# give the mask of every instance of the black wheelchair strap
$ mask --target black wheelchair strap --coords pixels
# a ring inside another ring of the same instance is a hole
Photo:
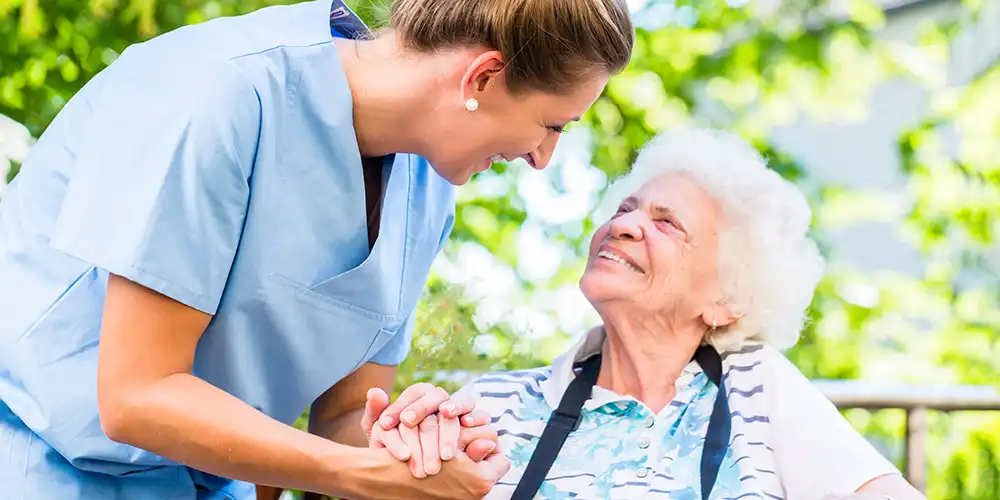
[[[578,428],[584,403],[589,399],[600,372],[601,358],[600,353],[579,363],[581,370],[578,376],[571,382],[559,403],[559,407],[552,413],[524,472],[510,500],[530,500],[536,495],[570,433]],[[693,359],[697,361],[711,381],[719,388],[708,426],[701,462],[701,500],[708,500],[717,478],[721,464],[728,448],[731,431],[731,421],[727,396],[722,379],[722,367],[720,354],[712,347],[705,345],[697,350]]]
[[[726,455],[731,435],[731,416],[728,403],[728,396],[722,377],[722,368],[721,357],[715,348],[706,345],[699,348],[695,354],[695,359],[709,378],[717,387],[717,393],[706,434],[701,461],[701,494],[702,500],[708,500],[717,479],[722,462]]]
[[[578,428],[584,403],[589,399],[600,372],[601,356],[596,355],[583,362],[581,372],[570,384],[560,401],[559,407],[551,414],[543,433],[510,500],[529,500],[534,497],[544,480],[569,434]]]

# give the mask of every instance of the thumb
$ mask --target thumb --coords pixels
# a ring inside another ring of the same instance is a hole
[[[389,404],[389,397],[381,388],[371,388],[367,393],[367,397],[364,414],[362,418],[361,425],[365,433],[370,437],[372,428]]]
[[[492,453],[496,449],[497,445],[495,442],[487,439],[477,439],[468,445],[465,451],[471,460],[478,462],[482,461]]]
[[[479,465],[484,468],[485,474],[485,478],[495,483],[505,476],[511,467],[511,462],[503,453],[496,453],[483,460]]]

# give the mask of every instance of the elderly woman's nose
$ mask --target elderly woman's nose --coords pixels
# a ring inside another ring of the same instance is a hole
[[[626,214],[615,219],[611,222],[610,229],[611,234],[614,238],[621,239],[625,239],[638,240],[642,239],[643,232],[641,220],[637,217],[631,214]]]

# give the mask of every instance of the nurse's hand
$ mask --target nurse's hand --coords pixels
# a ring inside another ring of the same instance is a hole
[[[438,432],[439,427],[437,415],[430,415],[415,429],[403,426],[386,431],[377,426],[373,428],[369,444],[369,448],[386,448],[394,458],[403,462],[407,462],[412,475],[417,478],[422,478],[435,475],[441,471],[442,461],[438,450],[441,437]],[[498,438],[495,430],[489,425],[470,428],[462,427],[459,438],[457,454],[461,454],[476,462],[485,460],[500,452],[496,442]],[[454,459],[454,455],[450,455],[447,460]]]
[[[444,417],[444,411],[428,416],[415,427],[403,425],[387,430],[373,423],[381,416],[388,405],[388,396],[380,389],[369,390],[362,426],[368,437],[369,446],[375,448],[387,448],[394,457],[401,461],[408,462],[413,476],[420,478],[440,472],[441,462],[450,460],[459,452],[463,452],[476,462],[483,460],[495,453],[500,453],[497,447],[498,435],[489,425],[490,419],[486,412],[475,410],[457,417]],[[458,407],[457,413],[464,413],[473,407],[472,402],[461,397],[451,402],[453,410]]]
[[[469,398],[460,398],[452,399],[445,389],[427,383],[417,383],[404,390],[396,401],[384,408],[378,419],[378,424],[385,430],[389,430],[401,424],[414,428],[428,416],[439,412],[446,418],[457,418],[474,411],[474,402]]]
[[[422,500],[472,500],[484,498],[498,481],[510,470],[511,462],[502,454],[495,454],[480,462],[474,462],[464,453],[460,452],[443,468],[439,474],[421,479],[413,478],[405,466],[383,450],[369,450],[374,453],[381,452],[377,467],[371,468],[362,477],[364,483],[354,490],[366,492],[357,498],[376,498],[380,500],[408,500],[418,498]]]

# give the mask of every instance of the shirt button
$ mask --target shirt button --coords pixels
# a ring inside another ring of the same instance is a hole
[[[645,427],[650,428],[654,427],[655,419],[651,416],[650,416],[645,419],[644,423]]]
[[[648,474],[648,468],[644,467],[641,467],[637,469],[636,473],[637,477],[641,478],[645,478]]]
[[[641,438],[638,444],[641,449],[645,449],[649,447],[650,445],[650,441],[648,438],[642,437],[644,438]]]

